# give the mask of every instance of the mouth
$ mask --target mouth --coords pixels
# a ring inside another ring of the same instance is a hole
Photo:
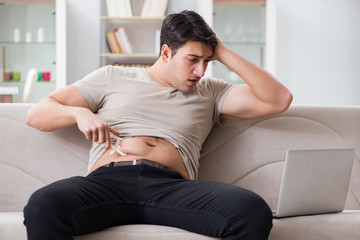
[[[200,79],[201,78],[190,78],[192,79],[188,79],[189,83],[191,86],[195,86]]]

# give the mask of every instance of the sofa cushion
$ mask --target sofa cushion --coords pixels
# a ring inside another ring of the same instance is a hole
[[[288,218],[274,219],[274,225],[270,235],[269,240],[302,240],[307,239],[328,240],[330,235],[332,240],[356,240],[360,239],[360,211],[345,211],[342,213],[317,215],[309,216],[304,216]],[[113,240],[123,239],[130,240],[181,240],[185,239],[190,240],[213,240],[218,239],[192,233],[187,231],[175,228],[155,225],[127,225],[123,226],[109,228],[103,231],[75,237],[75,240],[96,240],[100,239]],[[23,212],[2,212],[0,215],[0,239],[13,240],[21,240],[26,239],[26,233],[25,226],[22,224],[23,220]]]
[[[154,225],[142,225],[127,225],[116,227],[109,228],[103,231],[81,236],[75,237],[75,240],[97,240],[101,239],[112,240],[124,239],[129,240],[185,240],[215,240],[219,239],[210,237],[189,232],[181,229],[170,227]]]
[[[177,228],[154,225],[126,225],[122,226],[109,228],[103,231],[85,235],[75,237],[75,240],[97,240],[101,239],[106,240],[117,240],[121,239],[132,240],[158,240],[162,239],[177,240],[213,240],[218,239],[193,233]],[[0,212],[0,240],[26,240],[26,229],[23,223],[23,212]]]
[[[274,226],[270,234],[269,240],[306,240],[310,239],[323,240],[356,240],[360,239],[360,210],[355,210],[353,211],[345,211],[341,213],[294,217],[288,218],[274,219]]]
[[[0,212],[0,239],[3,240],[23,240],[27,239],[25,226],[23,224],[23,213],[21,212]]]

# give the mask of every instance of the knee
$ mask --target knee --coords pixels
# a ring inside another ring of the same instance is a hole
[[[24,209],[24,216],[25,220],[24,223],[27,227],[33,224],[45,226],[51,225],[53,221],[63,220],[64,216],[72,213],[70,198],[71,200],[71,191],[66,191],[66,187],[63,187],[61,183],[53,183],[34,192],[29,199],[27,204]]]
[[[247,237],[243,239],[268,239],[273,223],[272,224],[273,219],[272,212],[265,200],[255,193],[245,190],[246,193],[246,197],[242,196],[243,206],[238,205],[239,208],[243,209],[239,211],[237,216],[238,224],[235,224]]]
[[[258,195],[255,194],[253,206],[252,211],[253,211],[252,220],[252,228],[256,231],[263,231],[265,238],[263,239],[267,239],[267,238],[273,225],[273,217],[272,212],[270,208],[263,198],[262,198]],[[259,238],[257,239],[261,239],[263,238]]]
[[[40,221],[44,220],[45,223],[47,218],[47,217],[53,215],[54,213],[52,212],[57,211],[58,208],[55,206],[57,201],[58,196],[51,190],[47,189],[49,188],[47,187],[40,189],[33,193],[29,199],[27,204],[24,209],[25,225],[31,221],[35,221],[39,223]]]

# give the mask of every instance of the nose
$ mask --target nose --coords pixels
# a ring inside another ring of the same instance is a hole
[[[205,63],[200,63],[195,66],[197,67],[195,67],[193,72],[196,77],[201,77],[199,78],[203,77],[207,67],[207,64]]]

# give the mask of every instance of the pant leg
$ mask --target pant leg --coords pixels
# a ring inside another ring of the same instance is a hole
[[[141,184],[144,188],[143,193],[143,198],[147,200],[143,208],[143,216],[145,223],[171,226],[180,228],[201,234],[231,240],[241,240],[239,239],[258,240],[267,239],[272,227],[272,212],[264,200],[259,196],[252,192],[233,185],[207,181],[190,181],[178,179],[169,179],[153,178],[149,180],[145,178]]]
[[[79,235],[94,232],[108,227],[125,224],[139,223],[139,209],[138,205],[139,197],[138,187],[137,183],[138,175],[136,166],[131,168],[126,167],[101,169],[86,177],[74,177],[56,182],[36,191],[30,198],[24,210],[25,223],[29,240],[42,240],[46,239],[57,240],[71,240],[73,235]]]

